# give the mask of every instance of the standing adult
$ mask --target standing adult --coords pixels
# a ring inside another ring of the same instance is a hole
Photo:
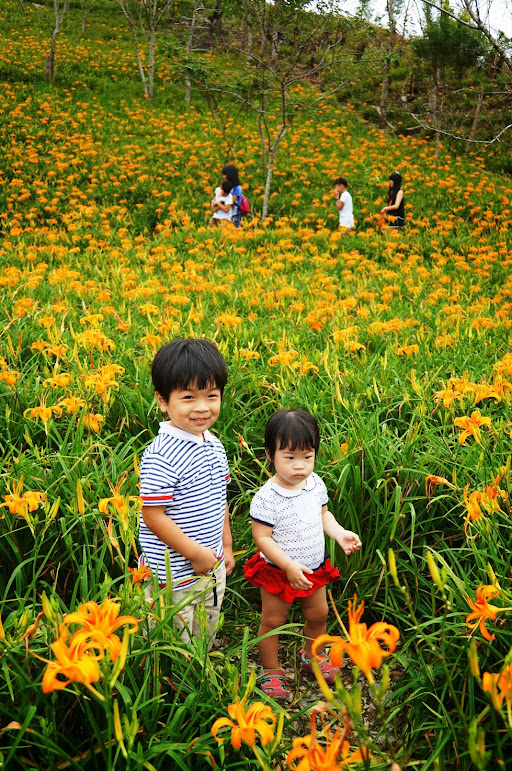
[[[348,183],[345,177],[338,177],[334,183],[333,195],[334,195],[336,206],[339,212],[339,227],[346,230],[348,232],[354,228],[353,206],[352,197],[348,190]]]
[[[237,168],[234,164],[230,164],[223,167],[222,172],[222,179],[231,183],[231,194],[233,198],[233,202],[231,212],[232,215],[231,220],[236,227],[240,227],[241,219],[240,205],[242,197],[242,191]]]
[[[381,209],[381,213],[385,213],[387,222],[390,228],[404,228],[405,222],[404,193],[402,189],[402,178],[400,172],[393,172],[389,177],[388,200],[388,205]]]

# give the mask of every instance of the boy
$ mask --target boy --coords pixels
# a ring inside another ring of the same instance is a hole
[[[220,187],[215,188],[215,196],[212,200],[211,205],[214,213],[210,221],[210,226],[219,226],[223,220],[232,223],[232,209],[234,200],[231,193],[232,185],[229,181],[223,180]]]
[[[348,183],[345,177],[340,177],[335,180],[333,194],[336,202],[336,206],[339,212],[339,227],[345,229],[346,232],[350,231],[354,226],[353,205],[351,194],[347,191]]]
[[[160,409],[170,420],[161,422],[158,435],[144,452],[141,463],[141,497],[143,501],[139,534],[139,539],[143,552],[138,564],[148,564],[160,587],[165,585],[165,552],[169,553],[173,585],[173,602],[177,604],[187,600],[177,617],[177,625],[186,641],[202,635],[200,619],[202,606],[206,609],[206,634],[212,647],[225,589],[225,577],[233,571],[234,561],[226,495],[229,472],[225,451],[222,444],[209,430],[219,416],[223,391],[227,381],[227,371],[225,361],[214,344],[206,339],[175,339],[162,347],[157,353],[152,364],[152,379]]]

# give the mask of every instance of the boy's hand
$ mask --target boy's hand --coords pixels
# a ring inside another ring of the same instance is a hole
[[[193,559],[190,559],[195,575],[208,575],[218,561],[218,558],[214,550],[206,547],[199,547],[197,554]]]
[[[360,549],[362,544],[358,535],[351,531],[344,529],[340,535],[336,539],[336,540],[342,548],[346,555],[350,555]]]
[[[309,590],[313,585],[304,574],[310,574],[314,572],[311,569],[293,561],[285,571],[289,582],[292,587],[297,590]]]
[[[233,551],[231,547],[224,546],[224,556],[226,571],[226,575],[229,576],[233,570],[235,566],[235,560],[233,555]]]

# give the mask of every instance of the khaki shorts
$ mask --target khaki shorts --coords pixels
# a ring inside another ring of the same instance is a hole
[[[208,649],[212,647],[217,629],[226,586],[226,571],[224,562],[209,575],[197,581],[191,588],[174,589],[172,593],[173,604],[181,606],[174,616],[176,627],[184,640],[189,643],[192,637],[200,639],[205,635],[208,640]],[[146,599],[150,601],[155,595],[154,584],[150,583],[145,588]]]

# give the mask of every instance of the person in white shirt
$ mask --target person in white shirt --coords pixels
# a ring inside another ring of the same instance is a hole
[[[231,193],[232,187],[231,183],[228,181],[223,181],[220,187],[215,188],[215,196],[212,200],[211,204],[213,212],[213,215],[210,221],[210,226],[219,226],[222,221],[231,223],[232,219],[233,197]]]
[[[339,212],[339,226],[349,231],[354,228],[353,206],[352,197],[348,190],[348,183],[345,177],[340,177],[335,180],[334,185],[333,194],[335,198],[336,206]]]

